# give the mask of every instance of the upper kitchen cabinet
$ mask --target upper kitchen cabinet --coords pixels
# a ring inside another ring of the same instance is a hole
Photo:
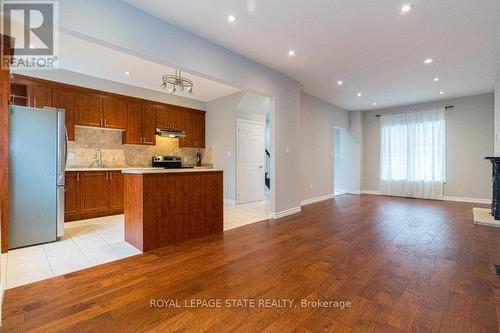
[[[199,112],[195,111],[193,117],[193,123],[194,135],[195,147],[198,148],[205,148],[205,113],[203,112]]]
[[[31,85],[29,91],[29,106],[36,108],[53,107],[53,91],[52,87],[48,86],[38,85]]]
[[[98,96],[93,94],[79,93],[75,93],[75,125],[99,127],[103,127],[102,110],[102,98]]]
[[[184,130],[184,112],[183,108],[177,106],[169,105],[162,105],[156,106],[157,116],[157,127],[160,128],[172,130],[180,131]]]
[[[179,142],[179,147],[200,148],[205,148],[205,112],[196,110],[186,109],[184,112],[184,130],[186,134],[186,138],[181,138]]]
[[[126,144],[155,145],[156,119],[156,111],[154,106],[155,105],[137,102],[129,102],[127,106],[127,123],[126,130],[123,134],[123,143]]]
[[[106,128],[121,129],[125,130],[127,122],[127,103],[122,99],[108,97],[104,97],[102,104],[102,116],[103,120],[102,125]]]
[[[154,105],[150,104],[143,104],[143,144],[150,145],[155,145],[156,141],[156,110]]]
[[[75,113],[74,115],[75,107],[75,97],[73,92],[62,88],[53,88],[53,107],[57,108],[61,108],[65,110],[65,121],[68,138],[69,141],[75,141],[75,130],[74,126],[75,122]]]

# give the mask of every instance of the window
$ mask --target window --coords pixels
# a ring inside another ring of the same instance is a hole
[[[422,197],[432,197],[440,195],[427,187],[437,187],[437,193],[440,189],[442,197],[442,185],[445,181],[446,176],[445,159],[445,145],[446,139],[445,112],[443,108],[439,110],[430,110],[397,114],[390,114],[381,116],[381,190],[382,194]]]

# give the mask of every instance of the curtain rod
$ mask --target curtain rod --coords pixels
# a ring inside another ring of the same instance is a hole
[[[446,111],[447,110],[455,107],[453,105],[449,105],[444,107]],[[378,114],[377,113],[376,117],[380,117],[382,115]]]

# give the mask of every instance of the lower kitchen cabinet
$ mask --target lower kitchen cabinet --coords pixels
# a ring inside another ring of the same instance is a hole
[[[80,212],[84,214],[97,214],[104,213],[108,210],[109,204],[108,196],[109,192],[108,187],[108,180],[109,172],[81,172],[79,177],[80,201]]]
[[[123,176],[121,171],[87,171],[83,172],[66,172],[65,216],[65,222],[118,214],[123,214],[123,198],[124,194],[123,181]]]
[[[108,200],[108,210],[124,210],[124,175],[119,171],[114,171],[109,173],[109,177],[110,177],[109,181]]]

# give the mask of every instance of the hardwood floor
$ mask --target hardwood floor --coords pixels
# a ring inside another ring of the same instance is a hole
[[[493,275],[492,262],[500,263],[500,230],[472,225],[472,204],[403,199],[364,195],[344,195],[336,199],[303,207],[303,212],[283,219],[266,221],[230,230],[224,233],[156,250],[148,253],[6,291],[4,298],[4,331],[101,331],[112,332],[172,331],[257,332],[285,332],[295,330],[299,332],[333,331],[426,332],[497,332],[500,325],[500,276]],[[184,300],[207,299],[221,299],[223,303],[235,298],[256,299],[293,299],[298,303],[302,299],[349,300],[353,305],[347,309],[302,307],[272,308],[185,308]],[[150,299],[177,299],[181,308],[150,308]]]

